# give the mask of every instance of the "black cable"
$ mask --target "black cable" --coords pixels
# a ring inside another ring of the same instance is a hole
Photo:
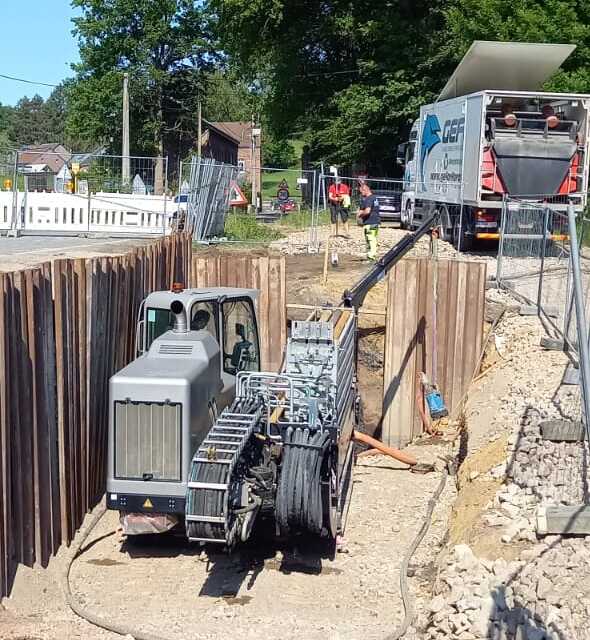
[[[3,74],[0,74],[0,78],[8,79],[8,80],[20,82],[33,85],[37,85],[56,88],[60,85],[42,82],[32,81],[28,80]]]

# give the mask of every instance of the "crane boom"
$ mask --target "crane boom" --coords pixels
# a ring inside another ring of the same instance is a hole
[[[381,258],[376,263],[350,290],[346,290],[343,294],[342,299],[343,306],[357,310],[361,307],[368,292],[388,273],[390,269],[412,249],[420,238],[437,226],[439,222],[439,215],[436,211],[430,217],[425,220],[417,230],[412,233],[407,235],[395,245]]]

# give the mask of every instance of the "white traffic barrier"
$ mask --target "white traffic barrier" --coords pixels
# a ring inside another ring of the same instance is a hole
[[[17,195],[17,217],[15,228],[23,232],[28,231],[39,233],[97,233],[113,235],[121,234],[130,235],[166,235],[171,232],[173,216],[178,207],[173,198],[161,195],[143,195],[100,192],[90,195],[37,192],[24,193],[20,191]],[[13,207],[13,191],[0,191],[0,230],[8,230],[12,228]]]

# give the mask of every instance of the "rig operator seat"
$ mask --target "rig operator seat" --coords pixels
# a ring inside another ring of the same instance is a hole
[[[230,366],[227,371],[234,375],[241,371],[249,369],[249,363],[253,361],[254,359],[250,351],[252,346],[252,343],[246,339],[246,335],[245,326],[240,323],[236,323],[235,328],[236,335],[240,338],[234,345],[231,354],[224,354],[226,359],[229,359]]]

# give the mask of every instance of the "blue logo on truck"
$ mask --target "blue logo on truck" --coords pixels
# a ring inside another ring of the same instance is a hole
[[[424,183],[424,168],[426,160],[434,147],[441,142],[440,134],[441,130],[440,124],[438,118],[435,114],[429,114],[426,119],[424,125],[421,138],[420,171],[421,175],[421,179]]]

